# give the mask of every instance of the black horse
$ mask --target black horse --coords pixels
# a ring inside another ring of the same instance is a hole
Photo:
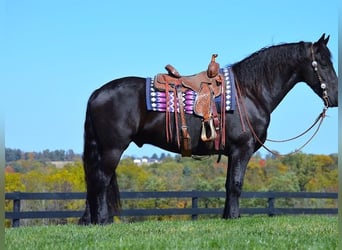
[[[232,65],[237,89],[240,89],[240,99],[236,102],[240,105],[240,109],[226,113],[225,126],[226,145],[222,153],[228,157],[228,168],[226,182],[226,198],[223,218],[236,218],[240,216],[239,207],[239,198],[242,191],[244,176],[248,161],[266,139],[271,113],[294,86],[299,82],[305,82],[324,101],[325,107],[336,107],[338,103],[338,80],[331,61],[331,55],[327,45],[329,38],[324,35],[316,42],[303,42],[283,44],[262,49],[241,61]],[[88,102],[85,123],[83,159],[87,192],[85,213],[80,220],[80,224],[101,224],[110,223],[113,215],[120,210],[120,199],[116,173],[115,171],[122,154],[132,141],[140,147],[144,144],[151,144],[172,152],[181,153],[176,142],[167,142],[165,127],[165,113],[148,111],[146,107],[146,100],[145,89],[146,79],[138,77],[127,77],[111,81],[95,91],[91,96]],[[214,147],[210,148],[200,139],[201,129],[201,118],[186,113],[186,120],[189,130],[193,155],[210,155],[219,153]]]

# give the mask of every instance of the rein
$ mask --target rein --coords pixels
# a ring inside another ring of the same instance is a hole
[[[311,46],[312,66],[321,85],[320,86],[322,90],[322,97],[324,101],[324,107],[322,112],[318,116],[315,120],[313,124],[306,130],[300,134],[294,137],[288,139],[282,140],[278,140],[266,139],[266,141],[275,142],[286,142],[294,140],[299,138],[307,133],[318,123],[318,125],[312,136],[299,148],[292,152],[288,154],[283,155],[276,152],[268,148],[257,135],[249,119],[247,111],[245,104],[242,99],[242,96],[238,80],[235,77],[235,82],[237,91],[236,95],[238,108],[240,115],[240,119],[242,126],[243,131],[246,131],[245,125],[243,121],[243,115],[247,123],[247,125],[256,141],[266,150],[272,154],[278,156],[284,156],[294,154],[298,152],[306,146],[314,137],[318,132],[322,124],[323,120],[326,116],[326,112],[329,106],[329,98],[326,89],[326,85],[323,81],[318,71],[318,66],[317,62],[314,57],[313,44]]]

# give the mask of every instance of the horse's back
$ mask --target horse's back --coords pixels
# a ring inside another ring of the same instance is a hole
[[[90,97],[88,103],[93,106],[96,105],[102,105],[108,102],[120,100],[118,101],[132,101],[133,98],[129,98],[130,96],[133,97],[137,94],[139,94],[142,88],[145,88],[145,79],[140,77],[126,77],[122,78],[116,79],[105,84],[93,92]],[[138,98],[134,98],[135,101]]]

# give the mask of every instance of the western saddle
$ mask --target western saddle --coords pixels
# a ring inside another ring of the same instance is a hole
[[[183,93],[189,89],[197,93],[193,113],[202,118],[202,124],[201,139],[205,142],[215,142],[215,149],[218,150],[224,146],[224,141],[225,137],[224,130],[224,117],[225,111],[222,107],[220,114],[218,114],[215,102],[216,97],[221,96],[221,106],[225,101],[225,88],[224,79],[220,71],[220,66],[215,60],[218,55],[217,54],[213,54],[207,70],[201,72],[197,74],[189,76],[181,76],[177,70],[173,66],[169,64],[165,66],[168,74],[159,74],[155,76],[154,83],[154,87],[161,91],[165,91],[166,95],[167,108],[166,113],[166,134],[168,142],[172,140],[172,133],[170,121],[170,113],[169,108],[170,92],[174,93],[175,100],[174,104],[175,108],[175,116],[176,130],[178,146],[181,150],[183,156],[191,156],[191,139],[188,130],[184,113],[183,100]],[[177,109],[180,115],[182,136],[182,145],[181,143],[179,131]]]

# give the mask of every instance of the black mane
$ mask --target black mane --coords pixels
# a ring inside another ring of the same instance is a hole
[[[236,74],[237,79],[245,79],[241,83],[242,91],[248,89],[256,90],[258,94],[260,89],[260,84],[264,83],[271,87],[275,75],[281,70],[287,70],[289,63],[293,64],[297,64],[301,62],[305,55],[306,51],[306,47],[304,42],[299,42],[297,43],[289,43],[272,46],[263,48],[247,57],[239,62],[235,63],[233,66],[234,73]]]

